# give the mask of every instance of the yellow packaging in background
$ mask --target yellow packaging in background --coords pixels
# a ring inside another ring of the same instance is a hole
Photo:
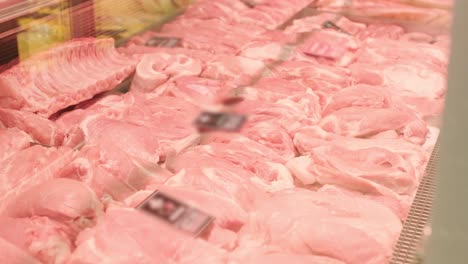
[[[105,37],[113,37],[117,39],[122,38],[127,38],[146,29],[165,18],[173,15],[191,2],[190,0],[181,0],[177,1],[171,0],[95,0],[94,2],[96,22],[96,28],[98,32],[98,36]]]
[[[24,30],[17,35],[19,57],[21,61],[41,51],[43,51],[56,44],[64,42],[71,38],[70,21],[70,17],[67,4],[67,1],[63,1],[55,6],[43,8],[28,16],[24,17],[18,19],[18,24]]]

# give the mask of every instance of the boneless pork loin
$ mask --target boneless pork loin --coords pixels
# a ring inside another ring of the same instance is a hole
[[[184,13],[160,27],[132,37],[125,45],[116,48],[113,39],[75,39],[51,48],[16,64],[0,74],[0,258],[8,263],[96,264],[191,264],[195,263],[236,264],[247,263],[384,264],[389,262],[438,138],[439,130],[432,121],[441,115],[444,104],[450,37],[442,28],[448,25],[451,1],[359,0],[354,1],[318,0],[199,0],[189,6]],[[206,112],[241,115],[245,118],[238,130],[225,130],[219,119],[212,130],[203,130],[195,120]],[[130,83],[124,92],[114,89],[129,77]],[[422,29],[408,27],[401,21],[427,25]],[[173,202],[161,204],[152,198],[162,195]],[[184,229],[198,224],[202,226],[193,233]],[[137,1],[136,5],[148,8],[148,1]],[[349,16],[336,16],[345,7]],[[163,215],[176,207],[176,214]]]

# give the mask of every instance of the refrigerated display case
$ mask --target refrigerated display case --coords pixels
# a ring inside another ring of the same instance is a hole
[[[449,75],[449,96],[459,70],[456,65],[448,68],[451,46],[462,34],[451,36],[452,2],[440,0],[323,1],[319,0],[264,1],[260,0],[173,1],[157,0],[127,1],[90,0],[78,1],[51,1],[12,1],[0,6],[0,141],[1,202],[0,257],[11,263],[269,263],[417,263],[425,262],[431,232],[437,240],[446,229],[438,229],[440,216],[435,215],[435,225],[431,227],[432,203],[444,202],[444,193],[436,194],[437,162],[452,159],[448,146],[438,141],[440,128],[449,138],[453,107],[449,101],[445,115],[449,128],[441,128]],[[431,249],[428,260],[442,252],[442,248]]]

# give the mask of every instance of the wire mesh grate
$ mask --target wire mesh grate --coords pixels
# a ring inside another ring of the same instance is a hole
[[[411,208],[408,218],[405,222],[394,252],[391,264],[410,264],[419,263],[419,254],[424,242],[425,236],[425,230],[430,220],[432,208],[436,190],[436,182],[437,168],[439,156],[439,140],[435,146],[430,159],[424,176],[419,187]]]

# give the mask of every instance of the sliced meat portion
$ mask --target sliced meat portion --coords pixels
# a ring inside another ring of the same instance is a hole
[[[1,259],[7,263],[16,264],[40,264],[40,262],[36,259],[29,255],[26,251],[19,248],[10,242],[0,237],[0,255]]]
[[[287,50],[285,44],[277,42],[273,42],[270,40],[254,40],[241,48],[241,50],[239,54],[240,56],[256,60],[265,61],[265,62],[272,61],[276,61],[281,60],[288,55]]]
[[[158,163],[160,154],[159,137],[149,133],[147,128],[126,122],[122,120],[113,120],[98,115],[87,117],[80,125],[80,129],[77,133],[83,133],[83,142],[90,144],[99,144],[115,146],[129,155],[138,159],[154,163]]]
[[[220,196],[213,193],[200,190],[193,190],[190,186],[182,187],[171,187],[167,186],[160,186],[159,191],[175,199],[183,202],[188,205],[198,209],[216,218],[213,225],[206,231],[204,233],[202,237],[211,243],[231,251],[236,245],[237,233],[247,220],[248,216],[246,211],[233,201],[231,199]],[[152,191],[142,191],[135,194],[138,198],[130,197],[132,207],[138,205],[147,197],[154,193]]]
[[[16,128],[4,129],[0,128],[0,162],[6,159],[17,152],[23,149],[30,147],[32,141],[33,142],[32,138],[24,132]]]
[[[297,82],[313,90],[320,98],[321,105],[329,94],[340,90],[344,87],[349,87],[352,83],[351,73],[349,69],[341,67],[319,64],[316,62],[305,61],[301,59],[294,59],[294,60],[282,63],[282,64],[274,69],[272,73],[273,76]]]
[[[366,193],[389,195],[395,194],[406,195],[412,194],[418,186],[418,181],[413,166],[401,156],[385,149],[376,147],[356,150],[349,150],[345,148],[333,145],[314,148],[309,155],[298,157],[288,163],[288,167],[297,178],[305,185],[310,185],[315,183],[326,184],[335,184],[342,187]]]
[[[187,101],[180,98],[150,94],[128,94],[120,96],[110,96],[96,102],[84,110],[76,110],[59,117],[60,126],[65,128],[68,132],[65,146],[76,146],[85,142],[90,143],[104,143],[117,146],[131,156],[140,160],[155,163],[165,158],[166,154],[173,151],[178,152],[192,145],[197,144],[199,137],[192,123],[200,111],[198,107]],[[130,142],[124,142],[121,138],[125,138]],[[133,147],[128,148],[129,144]]]
[[[410,210],[410,206],[412,202],[412,197],[408,196],[397,196],[399,197],[384,196],[379,194],[365,193],[348,189],[335,185],[325,185],[319,188],[320,192],[324,192],[329,193],[333,195],[341,195],[345,197],[352,196],[360,197],[364,199],[374,201],[388,208],[397,216],[404,222],[407,218]]]
[[[323,111],[323,115],[329,114],[341,109],[351,107],[358,107],[381,108],[387,108],[393,105],[391,96],[383,87],[379,87],[367,85],[357,85],[355,86],[349,87],[332,94],[326,101]]]
[[[344,262],[331,258],[322,256],[318,256],[310,254],[302,254],[286,253],[281,251],[281,249],[276,249],[273,247],[261,248],[245,248],[236,249],[230,258],[234,263],[240,263],[251,264],[264,263],[279,264],[283,263],[298,264],[310,263],[319,264],[344,264]]]
[[[33,138],[35,142],[51,146],[60,146],[64,138],[64,134],[62,130],[53,122],[48,119],[42,117],[32,113],[25,111],[15,110],[0,108],[0,123],[3,123],[6,127],[13,128],[18,128],[26,132]]]
[[[184,12],[183,16],[188,18],[209,19],[229,19],[229,21],[233,20],[239,16],[239,12],[249,8],[240,0],[233,0],[229,1],[223,0],[225,1],[200,1],[195,3],[191,6]]]
[[[402,226],[400,220],[388,209],[375,202],[355,196],[347,195],[338,195],[322,192],[316,192],[300,189],[293,189],[276,192],[260,206],[247,225],[240,231],[240,246],[245,245],[252,248],[268,245],[276,246],[284,251],[299,254],[316,254],[333,258],[348,263],[385,263],[389,261]]]
[[[208,105],[213,105],[221,103],[226,100],[230,99],[229,91],[235,88],[236,86],[227,82],[197,77],[179,77],[181,78],[176,78],[164,88],[166,90],[166,94],[172,96],[187,100],[201,107],[205,107]]]
[[[66,179],[54,179],[41,183],[27,190],[18,196],[16,200],[9,205],[3,214],[7,216],[21,218],[25,217],[44,216],[57,221],[65,223],[77,220],[81,222],[85,220],[89,221],[96,220],[102,212],[102,206],[94,192],[85,185],[77,181]]]
[[[366,24],[354,22],[344,17],[338,17],[334,14],[328,13],[323,13],[312,16],[309,16],[302,18],[294,20],[292,24],[285,29],[285,32],[293,34],[308,33],[315,31],[320,30],[327,26],[327,22],[332,22],[341,30],[351,35],[356,35],[367,28]]]
[[[251,83],[256,77],[261,75],[265,69],[265,64],[260,61],[239,56],[235,56],[219,55],[212,60],[207,62],[206,68],[201,75],[203,77],[227,81],[231,81],[237,85],[247,85]]]
[[[365,40],[365,46],[359,51],[358,62],[376,64],[400,62],[407,63],[412,62],[416,62],[422,65],[437,67],[435,69],[445,73],[446,69],[446,66],[448,59],[443,49],[442,49],[436,45],[399,40],[392,40],[383,38],[381,39],[370,38]]]
[[[387,24],[370,24],[368,27],[357,34],[357,38],[361,40],[363,40],[371,38],[379,38],[397,40],[401,38],[404,35],[405,31],[403,28],[397,25]]]
[[[164,53],[155,53],[144,55],[139,63],[136,67],[136,71],[131,88],[132,91],[147,92],[152,92],[161,93],[165,90],[158,88],[161,84],[165,83],[168,79],[183,76],[198,76],[203,71],[203,65],[201,61],[182,55],[175,55]]]
[[[246,174],[244,175],[266,190],[275,190],[293,187],[293,181],[291,176],[283,164],[265,160],[265,156],[259,153],[250,152],[248,149],[244,149],[242,145],[235,142],[226,144],[220,143],[212,143],[208,145],[198,146],[191,149],[169,160],[166,165],[171,170],[177,172],[185,168],[202,168],[206,169],[211,168],[230,168]]]
[[[376,147],[385,149],[391,152],[401,155],[402,158],[409,161],[414,167],[418,181],[420,181],[425,170],[429,157],[428,152],[419,146],[402,139],[382,138],[378,138],[364,139],[343,137],[332,133],[328,133],[320,128],[318,127],[304,127],[295,135],[294,142],[296,147],[301,154],[308,154],[315,148],[324,146],[333,145],[352,150],[358,150]]]
[[[228,163],[221,163],[220,161],[219,165],[227,165],[223,167],[199,168],[184,168],[168,180],[164,185],[171,187],[189,187],[198,190],[204,191],[223,198],[228,199],[234,202],[240,207],[247,211],[252,210],[254,205],[258,199],[264,196],[265,192],[255,185],[255,184],[251,179],[253,176],[239,168],[233,166]]]
[[[63,168],[59,173],[60,177],[75,179],[81,181],[93,189],[97,196],[102,199],[108,196],[117,201],[121,201],[131,195],[136,191],[144,189],[147,185],[152,184],[162,183],[173,174],[165,171],[156,164],[139,160],[128,155],[124,151],[113,145],[85,145],[74,158],[72,162]]]
[[[314,32],[299,49],[301,51],[307,55],[332,60],[339,66],[347,66],[355,60],[359,45],[358,41],[351,36],[334,30],[320,30]]]
[[[17,200],[19,195],[21,195],[30,189],[37,185],[48,181],[57,177],[57,172],[71,160],[72,156],[72,151],[67,148],[47,148],[40,146],[34,146],[18,152],[0,163],[0,190],[0,212],[4,211],[6,207],[11,206]]]
[[[160,263],[192,263],[196,260],[205,263],[220,263],[225,256],[224,251],[198,239],[194,239],[153,217],[133,209],[116,208],[109,210],[96,227],[81,234],[77,241],[77,248],[73,253],[68,263],[113,263],[117,264],[132,263],[140,264],[157,262]],[[210,258],[213,262],[203,262]]]
[[[391,108],[383,108],[355,107],[350,107],[338,110],[323,118],[320,123],[320,127],[329,132],[344,136],[361,138],[368,137],[387,131],[395,131],[397,134],[410,141],[422,145],[426,140],[428,129],[425,122],[416,115],[407,109]]]
[[[0,217],[0,237],[22,250],[28,252],[43,263],[60,264],[65,264],[74,248],[72,240],[76,234],[66,226],[58,222],[49,219],[44,217],[20,218]]]
[[[319,0],[317,5],[321,11],[338,12],[345,10],[349,17],[366,22],[373,21],[381,21],[396,22],[404,24],[410,24],[427,25],[428,33],[436,34],[450,29],[447,28],[448,24],[446,20],[450,15],[450,11],[437,8],[427,8],[432,1],[382,0],[377,1],[371,0],[363,0],[355,1],[351,4],[342,0]],[[437,6],[448,6],[443,4]]]

